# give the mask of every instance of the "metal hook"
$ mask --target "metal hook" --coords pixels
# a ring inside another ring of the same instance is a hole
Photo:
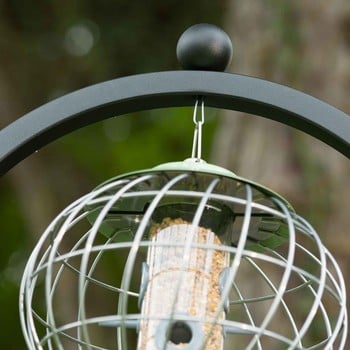
[[[196,159],[197,161],[201,160],[202,146],[202,125],[203,125],[205,121],[204,112],[204,100],[205,99],[201,98],[201,109],[200,118],[198,118],[197,113],[198,104],[199,100],[197,99],[194,107],[193,120],[195,126],[193,140],[192,153],[191,157]]]

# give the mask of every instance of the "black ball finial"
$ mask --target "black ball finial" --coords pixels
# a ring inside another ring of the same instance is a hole
[[[179,38],[177,46],[177,58],[184,69],[190,70],[224,71],[231,61],[232,55],[232,44],[230,39],[224,31],[215,25],[202,23],[194,25],[187,29]]]

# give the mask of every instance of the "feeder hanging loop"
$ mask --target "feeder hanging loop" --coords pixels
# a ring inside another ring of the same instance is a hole
[[[197,99],[194,107],[193,117],[193,121],[195,125],[193,140],[192,153],[191,158],[196,159],[196,161],[200,161],[201,159],[202,147],[202,125],[203,125],[205,121],[204,110],[204,101],[203,97],[200,99],[201,103],[201,110],[200,115],[198,118],[197,111],[198,107],[199,99]]]

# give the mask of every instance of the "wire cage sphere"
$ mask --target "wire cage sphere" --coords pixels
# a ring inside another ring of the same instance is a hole
[[[222,168],[190,160],[181,163],[167,164],[145,171],[124,175],[108,181],[70,205],[53,220],[38,242],[26,266],[21,286],[20,310],[21,323],[29,349],[179,349],[344,349],[347,332],[347,320],[344,282],[339,267],[310,224],[295,213],[289,203],[270,190],[237,176]]]

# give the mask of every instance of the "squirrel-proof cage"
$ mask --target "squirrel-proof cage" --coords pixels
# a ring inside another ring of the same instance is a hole
[[[214,349],[344,349],[347,332],[346,296],[344,282],[339,267],[310,224],[296,213],[288,202],[269,189],[237,176],[228,170],[194,159],[189,159],[183,162],[169,163],[144,171],[123,175],[108,181],[68,206],[50,224],[38,242],[26,266],[21,286],[20,308],[21,322],[28,349],[110,349],[185,350]]]

